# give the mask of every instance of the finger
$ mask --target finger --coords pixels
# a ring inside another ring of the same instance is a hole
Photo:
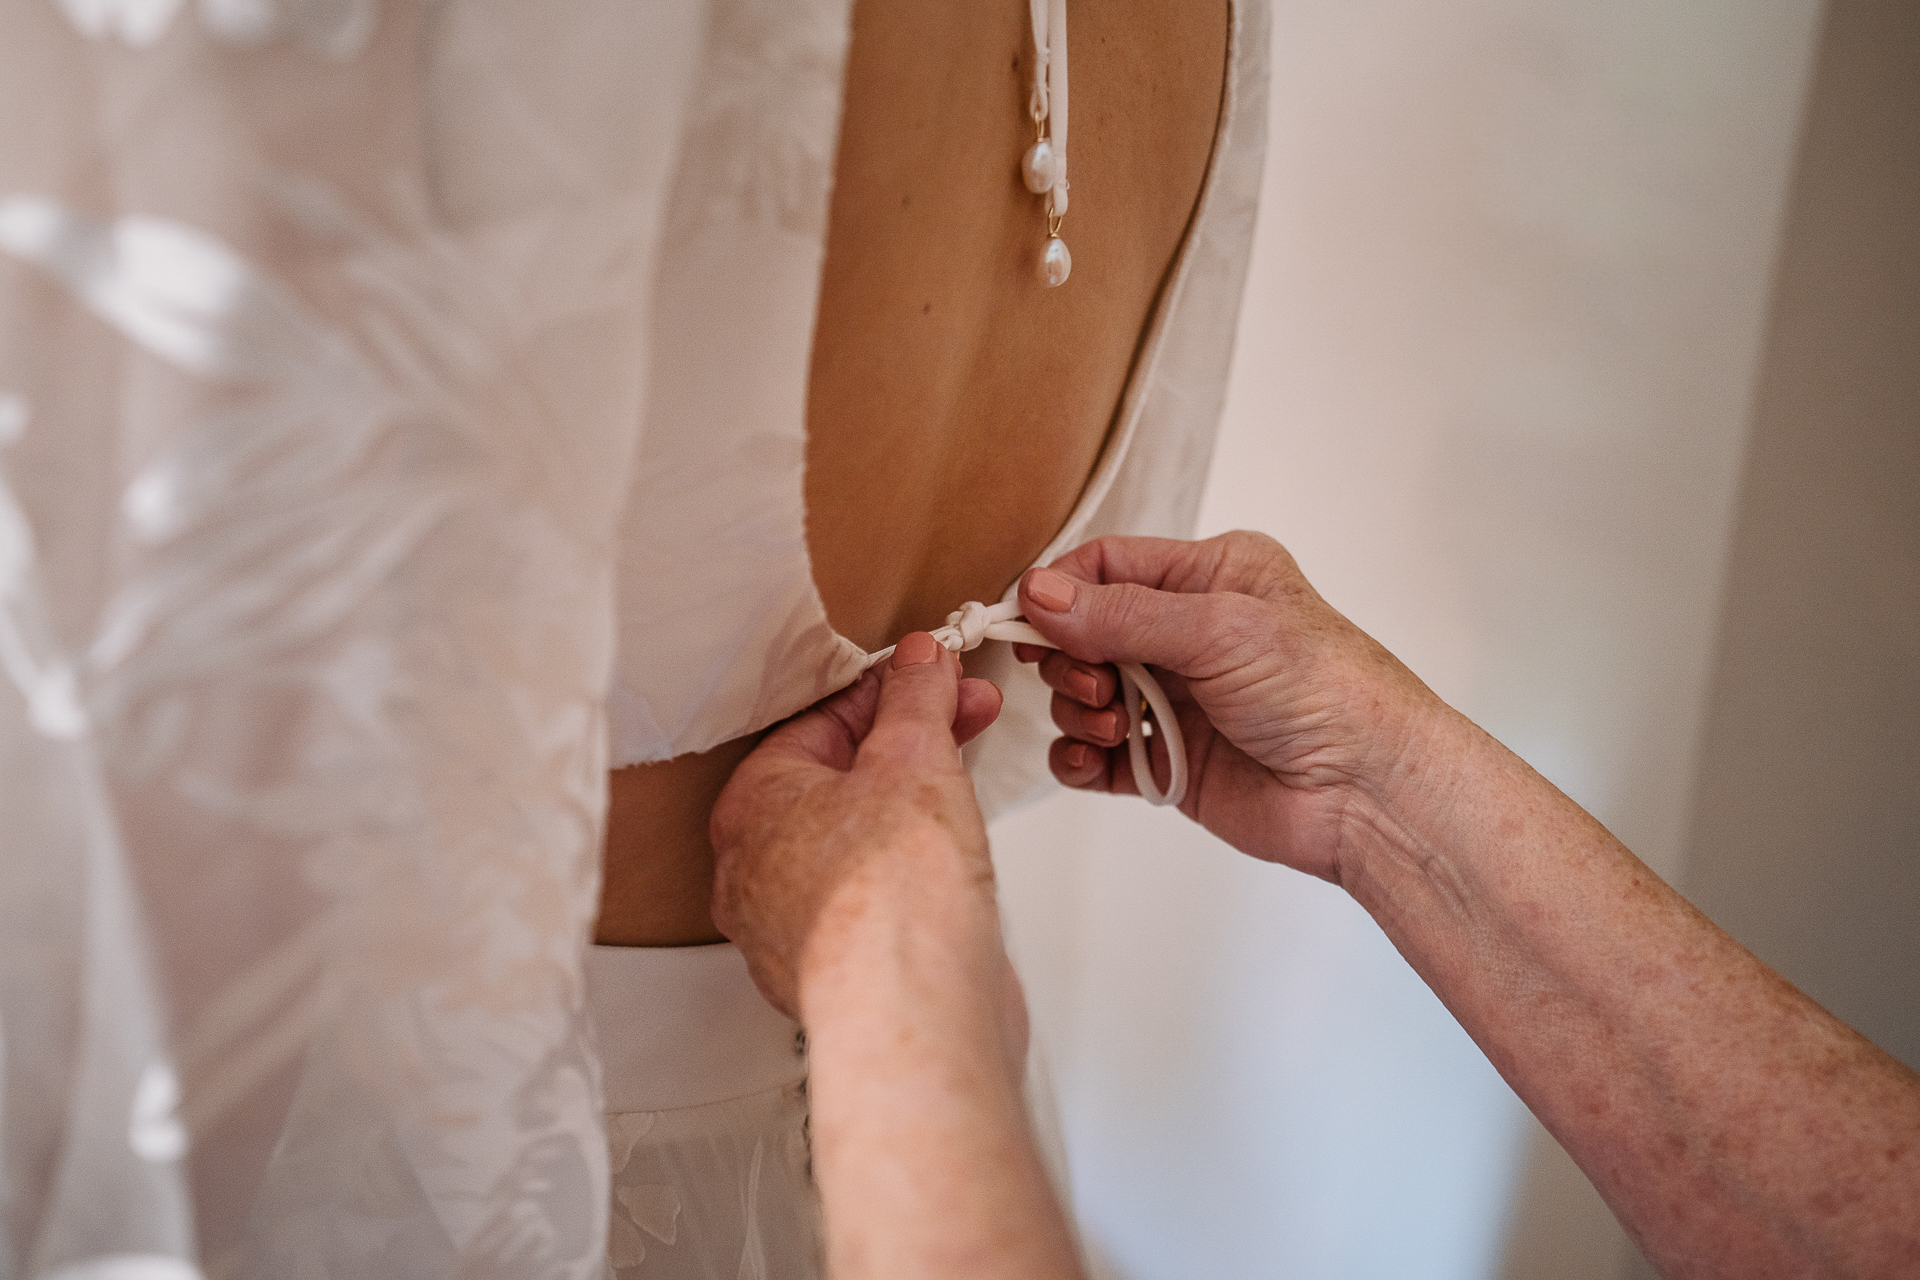
[[[1167,591],[1187,593],[1230,591],[1270,598],[1291,583],[1305,583],[1296,563],[1282,545],[1266,535],[1238,530],[1200,541],[1110,535],[1084,544],[1051,563],[1051,567],[1076,579],[1105,584],[1133,583]]]
[[[1051,701],[1050,711],[1053,722],[1068,737],[1105,747],[1117,746],[1126,740],[1129,728],[1125,712],[1115,705],[1094,710],[1062,695],[1056,694]]]
[[[957,693],[957,710],[952,729],[955,746],[964,746],[993,723],[997,719],[1003,704],[1003,697],[998,687],[988,680],[977,678],[964,678],[960,681]]]
[[[1049,769],[1062,784],[1075,789],[1126,795],[1138,795],[1124,750],[1105,748],[1064,738],[1055,740],[1049,750]]]
[[[1015,641],[1012,648],[1016,660],[1024,664],[1031,664],[1041,661],[1047,654],[1055,651],[1040,645]]]
[[[1078,789],[1095,790],[1106,790],[1107,762],[1107,750],[1070,738],[1055,739],[1049,749],[1049,767],[1054,776],[1064,785]]]
[[[1039,673],[1046,684],[1056,692],[1069,697],[1089,707],[1102,707],[1112,702],[1118,690],[1117,672],[1109,666],[1083,663],[1059,651],[1050,651],[1039,667]]]
[[[1128,582],[1169,590],[1169,580],[1186,576],[1197,543],[1172,539],[1137,537],[1104,537],[1085,543],[1052,562],[1049,567],[1077,580],[1109,584]]]
[[[859,760],[888,760],[914,767],[959,767],[953,732],[959,706],[960,667],[957,658],[925,632],[915,632],[902,639],[881,673],[879,699],[871,730],[860,747]]]
[[[1032,569],[1021,582],[1020,598],[1026,620],[1073,657],[1088,665],[1122,661],[1151,664],[1195,679],[1219,675],[1242,666],[1273,647],[1278,621],[1272,606],[1249,595],[1222,591],[1191,593],[1159,590],[1135,583],[1107,584],[1076,580],[1054,569]]]

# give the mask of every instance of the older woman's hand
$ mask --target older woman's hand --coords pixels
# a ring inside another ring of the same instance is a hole
[[[1685,902],[1581,808],[1433,694],[1385,650],[1324,603],[1277,542],[1242,532],[1198,543],[1111,537],[1084,546],[1022,581],[1025,617],[1063,652],[1026,651],[1055,692],[1053,770],[1069,786],[1134,792],[1109,661],[1148,662],[1162,671],[1191,767],[1183,811],[1244,851],[1336,881],[1367,909],[1549,1130],[1588,1174],[1663,1276],[1920,1276],[1920,1078],[1801,994]]]
[[[1400,821],[1404,807],[1426,802],[1418,777],[1433,738],[1460,719],[1393,656],[1319,597],[1282,545],[1261,534],[1236,532],[1199,542],[1146,538],[1101,538],[1026,576],[1019,593],[1027,620],[1062,649],[1018,648],[1054,691],[1052,717],[1065,736],[1051,748],[1052,772],[1067,786],[1137,795],[1125,743],[1128,718],[1118,701],[1114,661],[1144,662],[1158,668],[1186,743],[1190,777],[1182,810],[1241,851],[1339,883],[1356,825]]]
[[[1001,941],[983,820],[957,748],[998,715],[1000,695],[988,682],[960,679],[958,661],[923,632],[902,640],[890,665],[778,728],[736,770],[712,814],[717,862],[714,920],[742,949],[761,992],[804,1024],[808,1037],[811,1152],[824,1207],[828,1271],[835,1276],[1072,1277],[1079,1273],[1069,1232],[1031,1138],[1021,1084],[1026,1048],[1025,1006]]]
[[[713,908],[716,925],[743,950],[756,982],[772,1004],[794,1017],[801,1015],[800,976],[809,965],[828,965],[844,948],[849,932],[889,913],[912,911],[977,934],[972,916],[993,916],[992,872],[983,821],[958,749],[992,722],[1001,707],[1000,693],[989,681],[960,678],[958,661],[924,632],[903,638],[889,663],[780,726],[739,766],[713,810],[711,829],[717,862]],[[990,942],[998,949],[997,922]]]

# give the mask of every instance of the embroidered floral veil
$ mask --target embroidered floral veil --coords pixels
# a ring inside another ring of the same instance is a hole
[[[702,23],[694,3],[310,0],[23,0],[0,8],[0,855],[0,1276],[157,1280],[200,1276],[591,1276],[599,1270],[608,1190],[594,1063],[581,1022],[580,951],[594,907],[596,830],[605,776],[601,706],[610,673],[610,550],[642,401],[653,244]]]

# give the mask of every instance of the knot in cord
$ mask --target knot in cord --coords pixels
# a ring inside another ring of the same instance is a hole
[[[1187,769],[1183,737],[1171,706],[1157,680],[1141,665],[1129,662],[1115,662],[1120,678],[1120,698],[1129,718],[1127,746],[1133,779],[1140,794],[1154,805],[1178,805],[1185,796]],[[946,625],[929,633],[936,642],[955,654],[973,650],[989,639],[1055,649],[1059,647],[1024,620],[1017,598],[989,606],[970,600],[948,615]],[[1149,735],[1163,743],[1167,758],[1169,781],[1165,791],[1160,790],[1153,775]],[[894,645],[868,656],[864,665],[871,668],[894,653]],[[1153,721],[1145,719],[1150,709]]]
[[[997,620],[987,606],[977,601],[967,601],[946,617],[947,625],[932,633],[937,641],[952,652],[966,652],[978,648],[988,636],[989,629]]]

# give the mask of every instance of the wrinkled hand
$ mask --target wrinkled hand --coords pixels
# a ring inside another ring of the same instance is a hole
[[[1062,649],[1017,646],[1021,660],[1039,662],[1041,676],[1054,691],[1051,715],[1065,736],[1051,747],[1050,766],[1060,782],[1077,788],[1137,795],[1124,742],[1128,723],[1112,661],[1136,661],[1156,667],[1183,732],[1191,776],[1181,810],[1242,851],[1339,883],[1341,852],[1359,823],[1389,820],[1431,724],[1452,712],[1390,654],[1322,600],[1282,546],[1263,535],[1239,532],[1200,542],[1114,537],[1087,544],[1023,579],[1019,595],[1028,621]],[[1155,749],[1155,762],[1164,770],[1164,749]]]
[[[827,961],[849,933],[878,912],[993,913],[993,886],[984,823],[958,748],[993,722],[1001,706],[1000,692],[989,681],[960,678],[958,660],[923,632],[902,639],[891,662],[775,729],[736,770],[713,810],[711,832],[717,859],[713,909],[718,928],[741,948],[761,993],[789,1016],[800,1017],[800,983],[809,966]]]

